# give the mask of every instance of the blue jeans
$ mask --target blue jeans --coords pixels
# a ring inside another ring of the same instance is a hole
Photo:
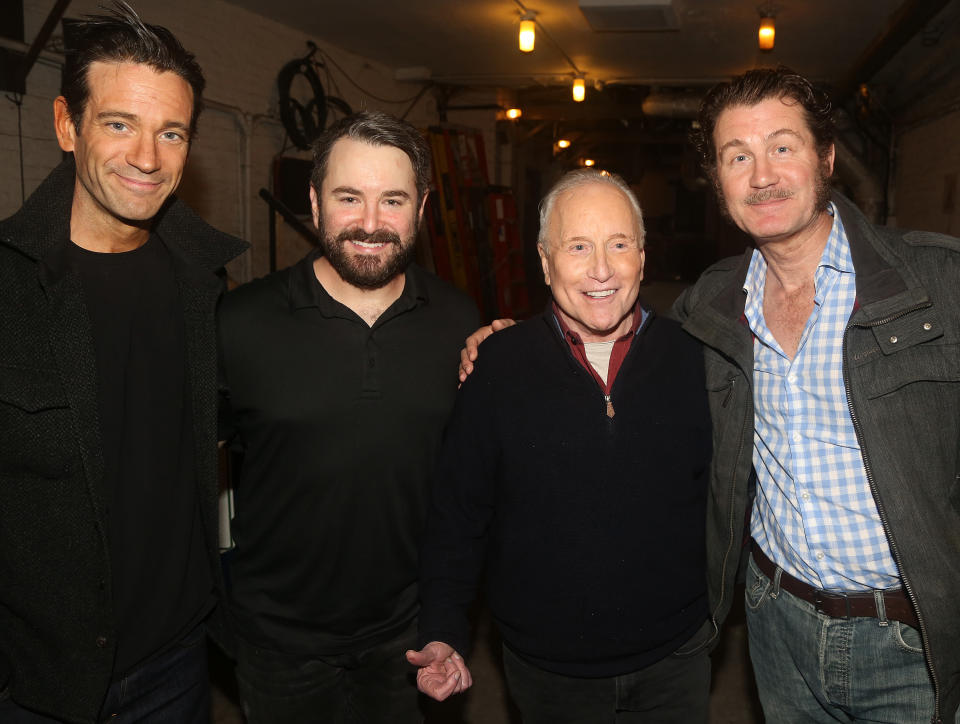
[[[206,724],[210,721],[211,707],[206,634],[205,628],[201,625],[169,650],[143,664],[127,675],[113,682],[108,691],[98,720],[115,724],[132,724],[136,722],[154,724]],[[4,724],[57,724],[60,720],[48,717],[20,707],[9,698],[0,698],[0,721]]]
[[[320,722],[327,724],[404,724],[422,721],[415,679],[415,669],[405,660],[405,651],[416,646],[416,627],[413,623],[409,628],[389,641],[346,654],[301,656],[265,650],[240,638],[238,644],[237,679],[243,708],[248,724],[309,724]]]
[[[760,571],[751,557],[748,566],[745,595],[749,648],[760,700],[767,724],[786,724],[848,722],[885,722],[891,724],[929,723],[934,712],[934,690],[927,670],[919,632],[905,623],[875,618],[832,618],[817,612],[812,605],[779,588],[779,581],[772,581]]]
[[[713,640],[714,626],[709,620],[690,640],[676,652],[643,669],[618,676],[594,679],[565,676],[546,671],[525,661],[504,646],[503,651],[505,675],[511,696],[522,714],[524,724],[703,724],[707,723],[711,669],[708,646]]]

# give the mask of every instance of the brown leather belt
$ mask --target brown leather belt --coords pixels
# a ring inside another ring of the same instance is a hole
[[[816,611],[834,618],[868,617],[879,618],[874,592],[834,593],[815,588],[782,571],[780,575],[779,587],[797,597],[813,605]],[[903,588],[882,590],[886,618],[902,622],[919,630],[919,622],[912,606]],[[751,541],[753,558],[760,570],[773,582],[778,566],[767,557],[755,541]]]

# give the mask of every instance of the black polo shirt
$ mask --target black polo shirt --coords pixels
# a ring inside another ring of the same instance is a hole
[[[456,395],[459,352],[466,336],[478,327],[477,309],[466,295],[414,265],[407,270],[403,293],[371,327],[347,307],[332,299],[315,277],[312,254],[296,265],[227,294],[220,309],[222,433],[244,457],[235,492],[236,513],[232,528],[237,546],[229,559],[232,607],[240,634],[256,646],[292,653],[339,653],[387,639],[409,624],[416,612],[418,549],[437,452]]]

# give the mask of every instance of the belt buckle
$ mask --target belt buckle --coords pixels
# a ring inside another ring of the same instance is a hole
[[[850,600],[848,596],[844,594],[837,594],[828,592],[821,589],[815,589],[813,594],[815,610],[819,613],[832,617],[845,620],[851,618],[850,604]],[[843,615],[836,615],[829,611],[825,610],[824,603],[828,601],[842,601],[844,611]]]

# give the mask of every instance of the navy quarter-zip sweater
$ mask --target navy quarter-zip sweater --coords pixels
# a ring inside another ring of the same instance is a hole
[[[711,440],[701,347],[673,321],[651,315],[637,333],[610,392],[616,415],[608,418],[603,392],[588,371],[575,360],[550,313],[494,335],[484,344],[473,374],[462,386],[443,447],[421,559],[421,642],[445,641],[463,654],[469,647],[468,609],[484,569],[488,603],[507,647],[544,670],[571,676],[604,677],[635,671],[664,658],[688,640],[707,619],[704,532]]]

